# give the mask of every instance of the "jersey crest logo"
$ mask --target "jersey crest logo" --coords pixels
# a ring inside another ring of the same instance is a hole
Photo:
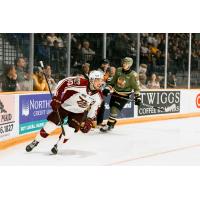
[[[117,80],[117,86],[121,88],[125,88],[126,82],[125,78],[123,77],[119,77]]]
[[[89,103],[85,100],[80,96],[79,95],[80,100],[78,101],[77,102],[78,106],[82,108],[87,108],[88,104]]]

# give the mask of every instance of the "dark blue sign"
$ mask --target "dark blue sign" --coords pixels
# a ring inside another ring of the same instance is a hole
[[[20,118],[20,123],[24,123],[32,121],[36,121],[46,119],[48,115],[52,110],[50,104],[51,100],[51,96],[48,94],[36,94],[32,95],[22,95],[20,96],[19,105],[20,110],[19,114],[20,114],[19,120]]]
[[[19,132],[21,134],[26,133],[32,131],[39,130],[44,124],[49,113],[52,112],[51,105],[50,107],[51,98],[50,94],[30,94],[28,95],[20,95],[19,100],[19,123],[20,121]]]
[[[134,105],[133,101],[129,101],[124,107],[118,117],[119,118],[127,118],[134,117]],[[109,104],[111,96],[109,96],[105,98],[105,108],[104,119],[108,119],[109,117],[110,112],[110,108]]]

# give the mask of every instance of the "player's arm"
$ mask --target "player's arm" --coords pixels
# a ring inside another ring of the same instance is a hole
[[[74,85],[74,81],[73,78],[67,78],[65,79],[64,79],[60,81],[55,89],[55,93],[54,97],[55,97],[60,100],[61,100],[62,92],[63,94],[64,90]]]
[[[45,87],[46,82],[45,81],[44,79],[42,82],[43,83],[39,83],[38,79],[34,76],[33,79],[33,83],[35,90],[39,91],[43,91]],[[45,91],[47,91],[46,88]]]
[[[97,113],[97,111],[100,106],[102,102],[102,98],[99,94],[99,96],[96,100],[94,104],[91,104],[89,111],[88,109],[87,117],[85,121],[83,126],[79,129],[84,133],[85,133],[89,132],[93,125],[93,121],[95,120]]]
[[[141,104],[141,96],[140,92],[139,79],[138,75],[135,71],[132,77],[131,82],[132,86],[131,84],[133,91],[134,89],[134,95],[135,105],[136,105],[140,106]]]
[[[106,84],[106,86],[104,90],[103,91],[103,95],[105,96],[109,96],[107,95],[113,92],[113,88],[117,80],[117,74],[116,72],[112,80]]]
[[[79,85],[84,84],[83,81],[84,83],[83,79],[79,78],[78,78],[70,77],[72,78],[67,78],[60,81],[55,89],[55,94],[53,98],[52,99],[51,105],[53,110],[57,110],[60,106],[62,102],[61,101],[63,92],[68,89],[72,87],[75,87]]]
[[[117,70],[116,72],[112,79],[109,83],[110,86],[114,87],[114,86],[117,81],[118,75],[117,74]]]

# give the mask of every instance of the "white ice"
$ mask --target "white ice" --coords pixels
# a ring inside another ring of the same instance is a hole
[[[97,129],[87,134],[76,133],[68,143],[64,144],[60,150],[58,155],[51,155],[50,150],[57,140],[57,136],[50,137],[42,142],[30,153],[25,152],[25,148],[28,142],[10,148],[0,152],[0,165],[95,165],[99,166],[110,165],[200,165],[200,118],[188,118],[184,119],[170,120],[124,125],[118,126],[111,132],[107,134],[100,134]]]

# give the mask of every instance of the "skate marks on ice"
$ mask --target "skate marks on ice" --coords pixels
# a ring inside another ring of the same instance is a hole
[[[132,162],[133,165],[133,162],[138,160],[147,159],[154,157],[158,157],[166,154],[172,153],[176,153],[180,151],[193,149],[194,148],[200,148],[200,144],[193,144],[195,145],[186,146],[178,148],[166,150],[167,151],[163,151],[150,154],[143,155],[136,157],[129,158],[124,160],[119,160],[105,165],[108,166],[116,165],[127,164],[128,162]]]
[[[49,148],[49,152],[48,150],[43,151],[45,150],[40,150],[36,149],[38,150],[34,150],[31,152],[25,152],[24,150],[24,154],[29,155],[35,155],[39,154],[45,156],[49,156],[47,157],[51,156],[54,157],[59,156],[57,157],[62,156],[71,156],[79,158],[84,158],[96,155],[96,153],[89,151],[80,150],[76,149],[59,149],[58,155],[57,153],[56,155],[52,153],[50,149]]]
[[[62,156],[74,156],[78,158],[84,158],[96,155],[96,153],[90,151],[86,151],[74,149],[62,149],[58,154]]]
[[[79,142],[83,136],[75,135],[69,141],[61,146],[58,150],[58,154],[56,154],[56,155],[51,152],[51,150],[57,140],[57,136],[53,136],[48,138],[45,140],[40,142],[38,146],[30,152],[26,152],[24,149],[24,154],[28,156],[29,155],[41,156],[54,157],[58,156],[56,157],[62,156],[60,157],[67,156],[80,158],[84,158],[88,157],[93,156],[97,153],[91,152],[93,151],[84,150],[80,149],[78,145],[76,146],[73,145],[73,143],[76,143],[76,139],[79,145],[81,143]],[[26,145],[27,144],[23,144],[24,148]]]

